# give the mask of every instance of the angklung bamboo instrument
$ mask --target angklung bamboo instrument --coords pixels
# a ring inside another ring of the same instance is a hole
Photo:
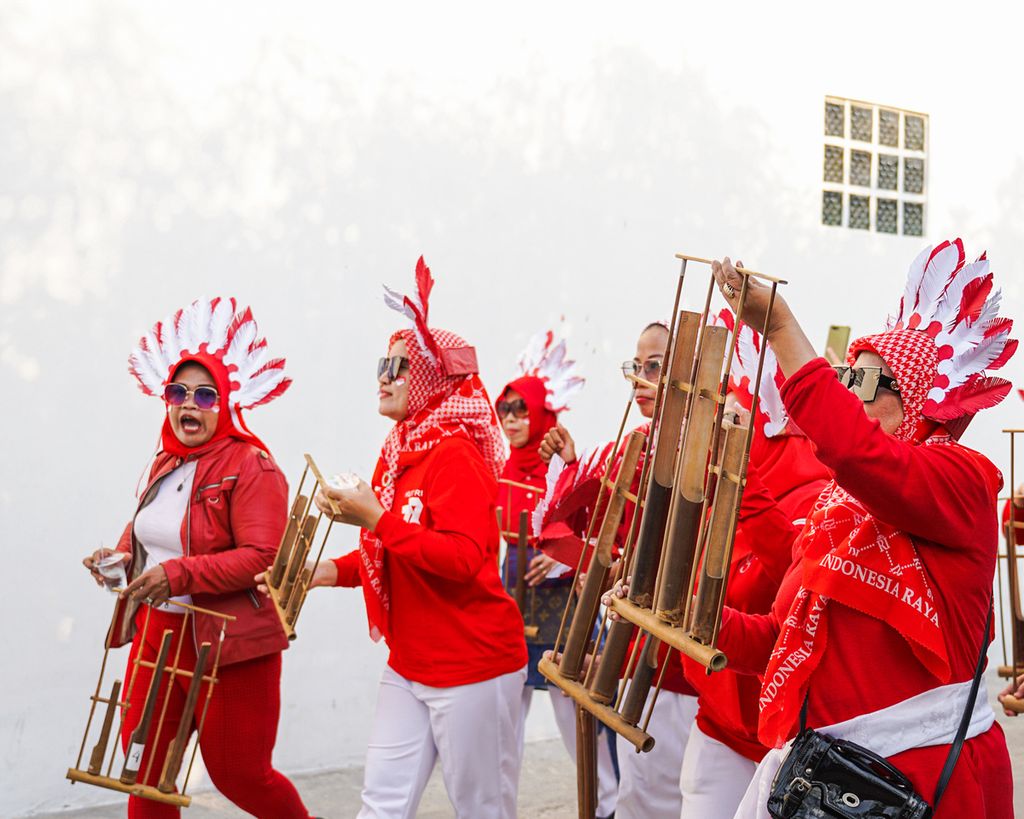
[[[526,576],[529,566],[530,512],[524,509],[520,511],[517,530],[513,531],[504,529],[504,508],[500,506],[496,508],[500,535],[505,541],[508,549],[515,552],[515,573],[512,595],[524,620],[524,636],[528,639],[535,638],[539,632],[539,627],[536,621],[535,589],[527,586]],[[543,494],[543,488],[500,477],[498,486],[513,487],[529,492]]]
[[[207,711],[218,676],[220,654],[228,624],[235,620],[233,616],[172,600],[167,603],[184,611],[181,633],[172,657],[173,632],[166,630],[161,636],[159,652],[155,662],[134,658],[126,690],[122,700],[122,681],[118,679],[112,684],[109,697],[101,696],[120,606],[116,605],[105,641],[101,666],[78,756],[74,766],[68,769],[66,778],[72,781],[85,783],[179,807],[188,807],[192,799],[186,792],[199,743],[193,747],[180,792],[176,792],[176,785],[194,724],[197,736],[201,737]],[[113,774],[120,742],[110,742],[111,736],[120,737],[122,732],[113,730],[115,716],[120,713],[120,725],[130,707],[131,695],[141,670],[152,671],[141,715],[123,753],[120,774]],[[154,753],[146,754],[146,748],[157,748],[164,727],[169,697],[160,695],[176,683],[178,677],[188,678],[190,682],[179,727],[162,760]],[[195,667],[189,670],[179,667],[183,640],[194,633],[190,619],[197,614],[217,618],[220,622],[219,636],[215,650],[207,641],[197,648]],[[82,770],[82,761],[98,703],[105,706],[104,716],[86,769]],[[146,785],[155,763],[161,764],[158,786]],[[141,640],[147,641],[151,610],[147,608],[143,618]],[[162,698],[163,706],[157,712],[157,705]]]
[[[1024,433],[1024,429],[1004,429],[1004,433],[1008,434],[1010,446],[1009,477],[1010,494],[1008,519],[1004,528],[1005,553],[998,556],[997,566],[1000,570],[998,577],[1002,641],[1004,662],[998,669],[998,676],[1014,680],[1024,672],[1024,610],[1021,599],[1020,555],[1016,541],[1018,532],[1024,529],[1024,518],[1017,503],[1024,505],[1024,496],[1017,494],[1015,463],[1016,445],[1016,436]],[[1024,713],[1024,700],[1008,695],[999,699],[1001,706],[1018,713]],[[1001,574],[1001,566],[1005,559],[1007,582],[1004,590]],[[1007,653],[1006,636],[1007,630],[1010,635],[1010,649]]]
[[[295,625],[309,590],[309,584],[321,560],[333,523],[333,518],[328,515],[328,522],[312,566],[307,565],[319,525],[324,514],[318,510],[316,515],[311,514],[314,499],[318,490],[328,484],[309,453],[304,455],[306,464],[296,490],[285,531],[273,564],[265,576],[267,589],[288,639],[293,641],[296,636]],[[302,493],[310,472],[313,477],[312,487],[306,495]],[[325,496],[334,514],[340,516],[340,511],[333,500]]]
[[[782,280],[744,269],[733,331],[708,324],[716,282],[709,280],[702,314],[677,310],[688,263],[709,263],[706,259],[677,254],[682,263],[666,359],[656,398],[654,420],[638,493],[644,500],[634,517],[620,560],[614,570],[606,563],[611,545],[599,540],[560,655],[561,635],[553,657],[542,660],[538,669],[585,711],[631,742],[640,751],[650,751],[655,741],[647,730],[664,671],[658,657],[662,643],[700,662],[712,672],[724,668],[728,659],[716,646],[752,434],[751,424],[740,425],[725,417],[724,408],[728,378],[751,277],[769,283],[768,319]],[[608,580],[630,578],[628,597],[612,599],[611,608],[621,619],[608,625],[607,613],[599,620],[597,601]],[[636,474],[636,459],[626,462],[631,444],[639,452],[639,442],[630,441],[612,491],[612,500],[626,492]],[[588,749],[577,758],[581,797],[586,795],[583,783],[591,780]],[[766,348],[762,344],[750,418],[756,417],[757,393]],[[609,501],[602,523],[602,535],[613,520],[612,537],[619,525]],[[603,647],[583,675],[586,651],[590,645]],[[593,817],[592,800],[580,799],[580,817]]]

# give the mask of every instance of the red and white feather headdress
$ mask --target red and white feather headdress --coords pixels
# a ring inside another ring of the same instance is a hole
[[[457,376],[478,373],[478,368],[475,350],[453,334],[429,328],[429,299],[434,283],[430,270],[425,263],[424,257],[420,256],[417,262],[415,275],[416,291],[413,295],[404,295],[384,285],[384,298],[387,306],[410,320],[418,344],[426,359],[444,376]]]
[[[741,405],[749,411],[753,403],[754,384],[757,378],[757,367],[763,340],[760,334],[742,321],[735,342],[735,351],[729,378],[729,390],[736,395]],[[761,417],[765,437],[772,438],[785,430],[790,420],[782,399],[780,389],[786,380],[769,345],[765,351],[758,400],[758,412]],[[711,324],[724,326],[732,333],[735,323],[734,313],[725,307],[712,319]]]
[[[182,362],[191,359],[221,363],[226,372],[228,385],[227,404],[238,427],[245,429],[238,417],[238,411],[267,403],[282,394],[292,382],[284,373],[285,359],[269,357],[266,340],[260,337],[250,307],[237,312],[235,299],[218,297],[211,300],[201,298],[157,324],[140,341],[129,357],[129,370],[136,378],[142,391],[149,395],[162,397],[164,388]]]
[[[984,252],[975,262],[967,263],[962,242],[959,238],[922,251],[910,266],[906,287],[896,316],[889,319],[887,332],[857,340],[851,345],[848,358],[852,364],[860,350],[871,349],[879,353],[896,375],[907,420],[916,422],[915,414],[944,424],[957,435],[976,412],[998,404],[1010,390],[1010,381],[985,374],[1006,364],[1017,348],[1018,341],[1009,337],[1014,322],[998,315],[1002,291],[993,289],[993,275]]]
[[[517,358],[517,363],[521,377],[535,377],[543,383],[545,390],[545,409],[556,414],[568,409],[571,398],[585,385],[585,379],[576,374],[576,362],[568,358],[565,338],[557,340],[553,329],[535,334]]]

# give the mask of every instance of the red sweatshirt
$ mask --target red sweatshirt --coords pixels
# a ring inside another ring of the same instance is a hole
[[[837,482],[879,519],[910,533],[936,595],[934,603],[944,624],[951,671],[950,681],[936,680],[916,658],[907,642],[887,623],[833,601],[828,610],[830,640],[810,679],[807,723],[812,727],[833,724],[892,705],[945,683],[972,679],[991,596],[998,526],[995,500],[1001,478],[994,466],[982,456],[958,445],[916,446],[884,433],[878,422],[867,417],[860,401],[840,385],[827,361],[818,358],[804,366],[786,382],[781,392],[790,415],[818,447],[818,458],[834,471]],[[1012,785],[1005,741],[999,725],[967,742],[940,809],[939,817],[979,816],[1012,817]],[[770,614],[753,615],[726,608],[719,647],[728,655],[731,669],[754,674],[762,673],[801,581],[801,565],[797,562],[788,570]],[[890,759],[930,801],[948,746],[909,750]]]
[[[781,503],[772,497],[753,464],[749,467],[726,591],[726,605],[742,612],[763,613],[770,611],[781,581],[792,561],[792,544],[797,531],[793,523],[805,517],[817,496],[825,486],[824,469],[819,470],[820,478],[787,492]],[[697,725],[704,734],[720,742],[748,759],[759,761],[768,750],[757,739],[759,680],[756,676],[738,673],[730,667],[710,675],[700,663],[680,655],[687,679],[698,692]]]
[[[374,531],[384,544],[385,575],[389,600],[389,665],[404,678],[434,687],[450,687],[484,681],[522,668],[527,662],[522,620],[516,605],[502,587],[497,565],[498,537],[495,506],[497,487],[475,445],[468,438],[446,438],[398,476],[392,509],[384,512]],[[360,553],[356,550],[336,560],[339,586],[360,586]]]

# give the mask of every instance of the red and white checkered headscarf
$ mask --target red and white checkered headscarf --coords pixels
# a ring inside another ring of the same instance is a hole
[[[895,436],[909,440],[924,434],[936,424],[921,423],[925,418],[944,425],[957,438],[977,412],[1000,402],[1011,388],[1007,380],[987,376],[984,371],[999,369],[1012,357],[1018,341],[1009,338],[1013,321],[998,316],[1001,292],[993,289],[993,276],[984,253],[974,263],[967,264],[961,239],[927,248],[912,262],[898,313],[886,332],[857,339],[850,347],[846,360],[852,365],[860,351],[875,351],[896,375],[905,416]]]

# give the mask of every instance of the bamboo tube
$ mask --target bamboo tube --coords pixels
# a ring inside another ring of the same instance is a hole
[[[594,701],[585,687],[577,682],[565,679],[560,672],[560,667],[546,657],[538,663],[538,669],[543,676],[559,688],[579,706],[587,710],[599,720],[636,747],[639,751],[648,752],[654,747],[655,741],[649,734],[625,722],[619,713],[612,708]]]
[[[136,782],[150,727],[173,635],[172,630],[168,629],[163,632],[161,644],[140,720],[130,737],[120,780],[122,784],[130,785]]]
[[[319,520],[318,518],[310,515],[301,524],[298,538],[292,551],[284,578],[280,588],[279,598],[281,602],[282,609],[286,610],[294,587],[308,556]]]
[[[300,494],[296,496],[292,505],[287,525],[279,548],[270,572],[269,583],[272,588],[277,589],[281,584],[293,550],[295,545],[299,522],[302,517],[303,511],[307,505],[308,499]]]
[[[93,749],[88,767],[88,772],[93,775],[99,775],[102,769],[102,765],[110,735],[122,684],[120,680],[114,681],[104,716],[99,739]]]
[[[527,550],[529,527],[529,512],[525,509],[520,512],[519,521],[519,530],[516,545],[516,572],[515,599],[521,614],[526,614],[526,582],[525,577],[527,569]]]
[[[697,550],[697,539],[705,496],[706,470],[719,402],[718,395],[728,332],[724,327],[704,327],[695,380],[696,390],[686,424],[675,477],[672,507],[669,515],[668,532],[656,598],[655,610],[659,618],[675,625],[682,623],[681,602],[689,584]]]
[[[697,661],[712,671],[723,670],[727,664],[726,655],[716,648],[702,644],[694,640],[681,629],[672,627],[647,610],[638,607],[626,599],[612,597],[611,609],[637,626],[653,635],[666,644]]]
[[[595,717],[585,709],[576,706],[576,753],[578,797],[578,819],[595,819],[597,804],[597,729]]]
[[[638,460],[645,436],[643,432],[633,431],[627,440],[619,472],[613,487],[583,588],[580,594],[566,640],[560,665],[564,677],[573,680],[578,678],[593,625],[612,562],[612,547],[625,508],[625,496],[635,475]]]
[[[697,588],[697,600],[690,632],[696,640],[710,646],[716,638],[735,532],[739,503],[742,493],[739,476],[743,467],[747,432],[745,427],[729,424],[725,434],[722,463],[706,539],[707,543],[701,568],[701,578]]]
[[[168,750],[157,789],[163,793],[171,793],[175,791],[177,777],[180,770],[185,750],[191,733],[194,714],[203,680],[203,676],[211,646],[210,642],[204,642],[198,650],[192,678],[181,715],[177,733]]]
[[[624,720],[631,725],[637,725],[641,719],[657,666],[657,655],[660,644],[657,639],[647,634],[643,649],[625,693],[620,711]]]

